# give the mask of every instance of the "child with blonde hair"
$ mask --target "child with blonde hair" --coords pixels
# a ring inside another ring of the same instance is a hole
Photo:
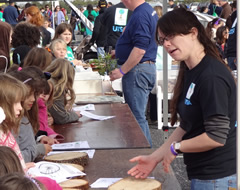
[[[49,109],[50,114],[51,114],[54,119],[54,123],[59,124],[64,124],[77,121],[81,117],[80,112],[76,112],[72,111],[72,106],[75,100],[75,93],[73,89],[73,84],[75,73],[75,71],[73,67],[70,62],[64,59],[58,58],[53,61],[46,69],[47,72],[51,73],[51,79],[49,79],[53,82],[54,86],[53,100],[53,104]]]
[[[52,41],[50,45],[50,49],[52,54],[55,58],[62,58],[64,59],[66,57],[67,53],[67,44],[61,39],[57,39],[53,41]]]

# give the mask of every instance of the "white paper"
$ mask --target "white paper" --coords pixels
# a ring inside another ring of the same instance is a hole
[[[94,111],[95,109],[95,108],[94,104],[86,104],[88,105],[81,106],[77,106],[73,107],[73,110],[76,111],[85,111],[83,110]]]
[[[60,183],[69,179],[70,178],[78,176],[82,176],[86,175],[86,174],[74,167],[70,165],[63,164],[50,162],[42,161],[34,164],[36,166],[31,168],[27,171],[30,176],[37,176],[48,177],[54,180],[58,183]]]
[[[100,178],[98,179],[92,184],[91,183],[91,188],[107,188],[114,183],[120,180],[121,179],[123,178]]]
[[[108,119],[116,117],[114,116],[102,116],[96,115],[92,113],[85,111],[81,111],[80,114],[89,118],[96,120],[107,120]]]
[[[90,148],[90,147],[87,141],[76,141],[78,142],[62,143],[58,144],[54,144],[51,146],[53,150],[65,150],[80,149],[86,149]]]
[[[90,149],[92,150],[88,150],[76,151],[52,151],[47,154],[47,156],[48,156],[61,153],[74,152],[84,152],[88,154],[89,158],[91,158],[92,159],[94,155],[95,151],[95,149]]]

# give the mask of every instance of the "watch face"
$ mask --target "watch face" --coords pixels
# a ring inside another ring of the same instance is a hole
[[[175,149],[178,150],[180,149],[180,143],[175,143]]]

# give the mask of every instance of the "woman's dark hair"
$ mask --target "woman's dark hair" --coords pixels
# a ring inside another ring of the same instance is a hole
[[[19,22],[15,27],[12,36],[12,47],[15,48],[21,45],[26,45],[32,48],[33,47],[38,46],[36,45],[40,44],[40,37],[41,35],[39,30],[38,27],[35,26],[30,23],[26,22]]]
[[[190,11],[188,11],[182,8],[181,8],[168,12],[159,19],[157,25],[156,35],[155,36],[157,41],[158,37],[158,32],[160,31],[166,36],[174,36],[180,34],[186,35],[191,33],[191,31],[193,27],[197,29],[198,31],[198,35],[197,37],[200,43],[203,45],[205,53],[213,57],[214,57],[221,62],[222,62],[222,60],[219,54],[215,44],[209,39],[203,26],[198,20],[196,16]],[[171,125],[174,125],[177,120],[177,105],[179,97],[182,92],[183,85],[183,81],[184,73],[187,69],[187,67],[184,61],[181,61],[180,64],[179,72],[176,84],[174,88],[174,94],[171,103],[170,107],[171,115]]]

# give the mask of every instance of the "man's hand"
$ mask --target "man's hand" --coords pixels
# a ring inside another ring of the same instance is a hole
[[[116,69],[110,72],[110,80],[113,81],[122,77],[123,75],[120,71],[119,69]]]

